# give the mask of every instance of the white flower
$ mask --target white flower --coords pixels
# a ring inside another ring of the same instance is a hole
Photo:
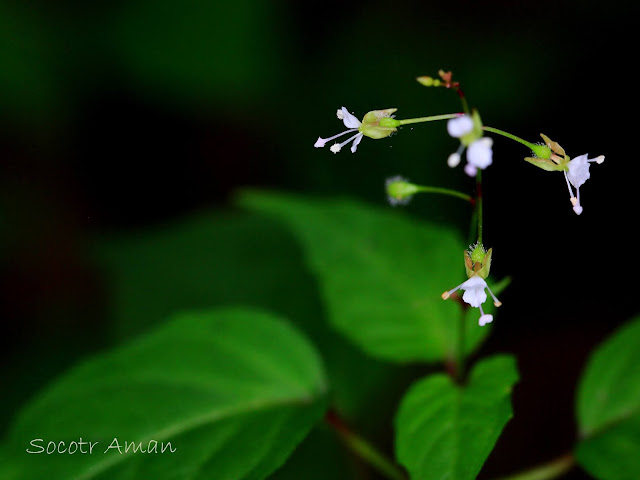
[[[483,170],[492,164],[492,150],[493,140],[487,137],[481,137],[472,142],[468,147],[466,153],[467,163],[463,170],[470,176],[475,176],[478,169]],[[447,124],[447,130],[450,136],[460,138],[472,132],[474,128],[474,120],[468,115],[463,115],[449,120]],[[465,149],[465,144],[461,143],[459,149],[448,157],[447,163],[452,169],[460,163],[461,155]]]
[[[460,163],[461,159],[461,157],[459,153],[455,152],[451,154],[450,155],[447,160],[447,163],[449,167],[454,168]]]
[[[485,314],[482,308],[482,304],[486,301],[487,297],[484,289],[488,290],[494,301],[494,306],[500,306],[501,302],[496,297],[488,286],[485,280],[478,275],[473,275],[472,277],[453,289],[442,294],[442,298],[446,300],[449,296],[461,288],[464,292],[462,299],[472,307],[479,308],[481,315],[479,319],[479,325],[482,326],[493,321],[493,316],[489,314]]]
[[[579,189],[590,177],[589,167],[591,162],[595,162],[599,164],[603,162],[605,157],[602,155],[592,159],[588,159],[588,155],[584,154],[571,160],[568,165],[568,170],[563,171],[570,195],[570,200],[573,206],[574,212],[579,215],[582,213],[583,209],[580,203]],[[571,186],[573,186],[576,190],[576,195],[574,196]]]
[[[338,109],[336,114],[338,119],[342,120],[347,129],[347,130],[326,139],[319,137],[314,146],[318,148],[324,147],[326,143],[347,133],[358,131],[357,133],[342,143],[336,143],[329,148],[333,153],[337,153],[347,144],[352,141],[354,142],[351,148],[352,153],[355,153],[358,145],[363,137],[363,133],[358,132],[362,123],[344,107]]]
[[[493,140],[487,137],[483,137],[473,142],[467,149],[467,161],[477,168],[484,169],[492,164],[492,150]]]
[[[469,133],[473,130],[474,124],[472,119],[467,115],[463,115],[449,120],[447,124],[447,130],[450,136],[457,138],[459,138]]]

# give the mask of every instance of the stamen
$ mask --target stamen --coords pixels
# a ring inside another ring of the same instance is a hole
[[[564,175],[567,185],[570,195],[570,200],[573,206],[574,205],[575,206],[577,201],[573,194],[570,183],[568,177],[567,173],[568,172],[564,171]]]
[[[488,286],[487,284],[487,289],[489,292],[494,301],[494,306],[499,307],[503,304],[497,299],[497,298]]]
[[[339,144],[340,145],[340,149],[353,140],[359,135],[361,134],[359,133],[351,137],[345,141]]]
[[[324,139],[320,137],[318,137],[318,139],[314,145],[314,147],[319,148],[323,147],[327,144],[326,143],[347,133],[349,133],[358,130],[356,128],[352,129],[349,129],[331,137]]]
[[[453,289],[449,291],[444,292],[441,296],[444,300],[448,299],[451,295],[452,294],[461,288],[461,287],[464,283],[463,281],[463,283],[459,285]]]
[[[594,161],[599,164],[601,164],[604,162],[605,156],[603,155],[601,155],[593,159],[589,159],[588,162],[594,162]]]
[[[560,164],[564,159],[556,154],[555,153],[550,156],[551,160],[553,160],[556,164]]]

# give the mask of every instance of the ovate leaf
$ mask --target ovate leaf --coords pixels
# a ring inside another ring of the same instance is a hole
[[[239,199],[240,204],[255,211],[267,214],[284,222],[300,240],[311,268],[319,279],[331,323],[352,341],[369,354],[396,362],[443,360],[453,355],[456,347],[457,330],[462,310],[454,300],[442,301],[441,293],[465,281],[463,257],[464,245],[456,233],[445,227],[418,221],[392,208],[375,208],[345,199],[322,200],[274,193],[245,192]],[[467,329],[467,349],[472,352],[490,329],[477,327],[477,317]]]
[[[463,480],[475,478],[495,444],[505,424],[512,416],[510,398],[511,390],[518,377],[514,357],[499,355],[482,360],[473,369],[465,387],[455,385],[449,376],[443,374],[431,375],[415,383],[403,398],[396,417],[396,454],[398,461],[408,469],[412,480],[427,480],[450,479]]]
[[[292,327],[273,315],[240,309],[225,309],[181,314],[151,333],[124,346],[89,359],[73,369],[36,397],[18,416],[9,434],[10,447],[21,464],[21,480],[49,478],[74,480],[147,478],[156,480],[171,479],[263,479],[280,465],[323,414],[327,386],[319,358],[309,343]],[[70,443],[97,442],[91,454],[37,453],[51,441]],[[143,449],[136,452],[125,450],[127,443]]]
[[[601,479],[634,480],[640,478],[640,463],[638,459],[640,452],[640,317],[620,329],[595,350],[588,363],[579,385],[576,403],[577,417],[581,440],[576,449],[576,457],[580,465],[596,477]]]

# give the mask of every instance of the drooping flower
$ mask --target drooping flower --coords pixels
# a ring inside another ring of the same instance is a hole
[[[451,290],[447,291],[442,294],[442,298],[446,300],[455,292],[460,289],[464,290],[462,300],[475,308],[479,308],[481,315],[479,319],[479,325],[483,326],[493,321],[493,315],[484,313],[482,305],[487,299],[487,295],[484,289],[488,290],[494,301],[494,306],[499,307],[501,303],[488,286],[485,280],[489,273],[491,261],[492,249],[486,252],[481,244],[477,244],[472,247],[471,253],[465,250],[465,268],[469,279]]]
[[[334,143],[329,149],[334,153],[338,153],[344,146],[353,141],[350,152],[355,153],[358,145],[364,136],[376,139],[387,137],[396,131],[396,127],[399,122],[393,119],[392,115],[397,109],[388,109],[371,111],[366,114],[361,122],[344,107],[341,108],[337,110],[336,115],[338,119],[342,120],[347,130],[328,138],[319,137],[314,145],[317,149],[323,147],[330,141],[349,133],[358,132],[341,143]]]
[[[499,306],[501,304],[490,289],[485,280],[476,274],[450,291],[443,293],[442,298],[445,299],[449,298],[453,293],[460,289],[464,290],[464,293],[462,297],[463,301],[476,308],[479,308],[481,315],[479,319],[479,325],[483,326],[493,321],[493,315],[485,313],[481,305],[487,300],[487,295],[484,290],[487,289],[491,295],[494,301],[494,305]]]
[[[587,154],[581,155],[572,159],[567,155],[562,147],[557,142],[551,141],[546,135],[540,134],[546,145],[536,145],[537,149],[533,151],[535,157],[529,157],[525,158],[526,161],[546,171],[562,171],[564,175],[570,195],[570,200],[573,206],[574,212],[578,215],[582,214],[583,208],[580,202],[580,196],[579,189],[590,177],[589,167],[592,162],[600,164],[604,161],[605,157],[601,155],[593,159],[589,159]],[[576,190],[575,196],[571,187],[573,186]]]
[[[493,141],[487,137],[483,137],[482,130],[482,124],[477,111],[473,111],[473,116],[463,115],[449,120],[447,124],[447,130],[450,136],[460,139],[460,146],[457,151],[451,154],[447,160],[447,164],[454,169],[460,162],[462,154],[466,148],[466,155],[467,163],[463,170],[470,176],[475,176],[478,169],[486,169],[492,162],[492,149]]]
[[[573,206],[574,212],[579,215],[582,213],[583,209],[580,203],[580,192],[579,188],[590,178],[589,165],[592,161],[600,164],[603,162],[605,157],[602,155],[592,159],[588,159],[588,155],[584,154],[574,158],[568,164],[567,170],[564,170],[564,174],[570,194],[570,200]],[[576,195],[574,196],[571,187],[572,185],[576,190]]]

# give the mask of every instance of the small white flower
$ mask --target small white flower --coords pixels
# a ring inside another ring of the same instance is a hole
[[[452,168],[454,168],[459,164],[461,160],[461,156],[459,153],[455,152],[448,157],[447,162],[448,166]]]
[[[467,162],[479,169],[484,169],[492,164],[492,151],[493,139],[486,137],[482,137],[471,144],[467,150]]]
[[[570,200],[573,206],[574,212],[579,215],[582,213],[583,209],[580,203],[580,198],[579,189],[590,177],[589,167],[591,162],[595,162],[599,164],[603,162],[605,157],[602,155],[592,159],[588,159],[588,155],[584,154],[571,160],[568,165],[568,171],[564,171],[565,178],[570,195]],[[573,186],[576,190],[576,195],[574,196],[571,186]]]
[[[477,167],[470,163],[467,163],[464,168],[465,173],[469,176],[472,177],[474,177],[477,173]]]
[[[336,114],[338,119],[342,120],[347,129],[347,130],[326,139],[319,137],[314,146],[317,148],[325,147],[326,143],[332,140],[348,133],[358,131],[355,135],[352,136],[344,142],[340,143],[336,143],[329,148],[333,153],[337,153],[347,144],[352,141],[354,142],[351,148],[352,153],[355,153],[358,145],[363,138],[363,134],[359,132],[359,128],[361,126],[361,122],[344,107],[341,108],[337,110]]]
[[[467,161],[464,170],[469,176],[475,176],[478,169],[484,169],[492,164],[492,148],[493,140],[487,137],[483,137],[475,140],[468,146],[466,154]],[[472,132],[474,128],[474,120],[468,115],[462,115],[448,121],[447,128],[449,135],[456,138],[460,138]],[[459,149],[448,157],[447,164],[452,168],[456,167],[460,162],[461,156],[469,140],[463,143],[461,142]]]
[[[469,133],[473,130],[474,124],[472,119],[467,115],[463,115],[458,117],[450,119],[447,124],[447,130],[450,136],[455,138],[459,138]]]
[[[442,298],[445,299],[449,298],[453,293],[460,289],[464,290],[464,293],[462,297],[463,301],[476,308],[479,308],[481,315],[479,321],[479,325],[482,326],[493,321],[493,316],[489,314],[485,314],[482,308],[482,304],[486,301],[487,297],[485,289],[487,289],[494,301],[494,306],[500,306],[501,302],[496,297],[488,286],[485,280],[478,275],[473,275],[472,277],[453,289],[442,294]]]

